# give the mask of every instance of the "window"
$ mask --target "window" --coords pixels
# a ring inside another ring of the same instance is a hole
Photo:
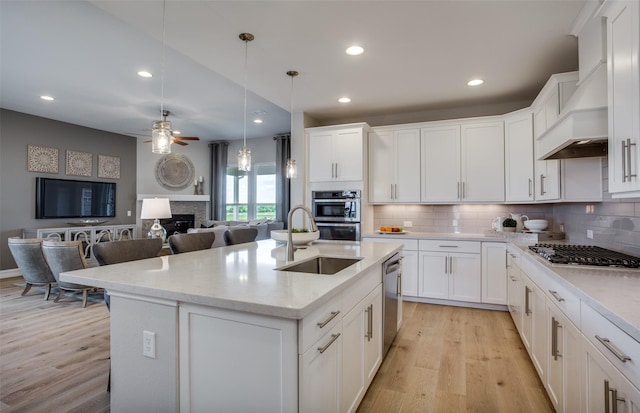
[[[238,170],[237,166],[227,167],[227,176],[226,213],[226,219],[232,221],[243,221],[255,219],[275,219],[276,215],[276,171],[275,162],[267,163],[255,164],[253,169],[248,172]]]

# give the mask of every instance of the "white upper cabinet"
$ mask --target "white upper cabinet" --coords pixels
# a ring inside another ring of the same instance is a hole
[[[639,55],[640,51],[640,6],[637,0],[625,1],[612,1],[605,5],[604,14],[606,18],[607,38],[608,109],[609,153],[609,191],[615,197],[640,197],[640,169],[638,165],[640,158],[640,85]]]
[[[427,127],[421,129],[422,173],[422,201],[436,203],[443,202],[504,202],[504,127],[502,121],[477,121],[466,123],[453,123],[441,126]]]
[[[505,194],[507,202],[534,202],[534,164],[532,110],[526,109],[505,116],[504,120],[505,124]]]
[[[309,182],[348,181],[363,181],[364,143],[365,124],[357,124],[332,127],[311,128],[307,129],[309,154],[308,160],[309,170]]]
[[[422,201],[431,203],[446,202],[459,202],[461,198],[460,171],[460,125],[456,124],[442,126],[421,128],[422,193],[421,197]]]
[[[416,128],[395,130],[381,129],[369,133],[369,201],[373,203],[413,203],[420,202],[420,130]]]
[[[504,125],[502,121],[492,121],[479,123],[463,124],[461,128],[461,194],[463,202],[505,202],[504,184],[505,180],[504,157]]]

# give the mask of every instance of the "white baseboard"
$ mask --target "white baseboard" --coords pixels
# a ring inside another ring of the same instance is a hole
[[[1,270],[0,271],[0,279],[4,279],[16,277],[21,276],[21,274],[18,268],[13,269]]]

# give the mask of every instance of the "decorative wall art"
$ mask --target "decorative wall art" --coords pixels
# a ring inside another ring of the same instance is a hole
[[[98,155],[98,177],[101,178],[120,179],[120,158],[111,156],[102,155]]]
[[[157,182],[163,187],[167,189],[176,191],[184,189],[190,186],[194,181],[195,171],[192,162],[184,155],[176,153],[171,153],[166,155],[165,155],[157,162],[155,172]]]
[[[59,150],[56,148],[33,145],[28,145],[27,168],[29,172],[58,173],[59,171]]]
[[[87,176],[92,176],[92,154],[90,153],[80,152],[68,150],[66,152],[66,175]]]

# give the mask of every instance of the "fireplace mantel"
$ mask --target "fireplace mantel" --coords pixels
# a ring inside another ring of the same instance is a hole
[[[171,201],[196,202],[200,201],[201,202],[210,202],[210,195],[196,195],[174,194],[137,194],[137,200],[141,201],[146,198],[167,198]]]

